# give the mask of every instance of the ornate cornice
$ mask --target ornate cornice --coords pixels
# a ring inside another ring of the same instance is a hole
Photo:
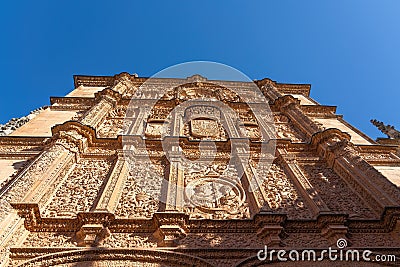
[[[96,103],[96,99],[95,98],[85,97],[50,97],[50,101],[51,105],[50,108],[53,110],[85,110],[90,108]]]
[[[318,145],[328,141],[334,140],[345,141],[349,142],[351,138],[351,136],[347,133],[343,132],[340,130],[336,128],[331,128],[324,130],[325,131],[315,133],[311,138],[311,142],[310,143],[313,147],[317,147]]]
[[[314,117],[330,118],[334,118],[339,116],[341,115],[336,115],[336,106],[331,106],[313,105],[301,105],[300,107],[303,112],[307,115]]]
[[[74,143],[79,147],[82,152],[86,152],[86,147],[97,147],[106,149],[106,148],[114,150],[122,148],[122,136],[118,136],[117,138],[97,138],[96,131],[93,127],[85,125],[79,122],[75,121],[69,121],[52,127],[52,136],[53,143],[60,139],[66,139]],[[87,142],[87,144],[84,143]]]
[[[272,213],[259,213],[255,215],[253,219],[245,219],[239,220],[235,219],[219,220],[201,219],[189,219],[185,213],[167,212],[155,213],[151,219],[139,218],[116,218],[114,214],[107,212],[79,212],[75,218],[67,218],[63,217],[53,218],[42,218],[37,203],[11,203],[12,207],[17,210],[19,216],[25,219],[25,225],[26,229],[32,232],[77,232],[84,224],[100,224],[106,227],[112,232],[137,233],[153,233],[156,229],[162,225],[176,225],[181,227],[189,233],[237,233],[256,232],[261,228],[267,225],[273,225],[282,226],[285,232],[307,233],[314,232],[318,233],[328,225],[344,225],[349,227],[349,231],[356,232],[389,232],[393,230],[398,220],[400,220],[400,207],[385,207],[380,219],[378,220],[362,220],[349,218],[348,214],[339,214],[336,212],[324,212],[318,215],[317,219],[306,219],[300,220],[292,219],[288,219],[286,214]]]
[[[280,93],[285,94],[300,94],[305,96],[308,97],[310,93],[311,85],[309,84],[296,84],[278,83],[268,78],[265,78],[261,80],[257,80],[253,81],[259,86],[257,87],[261,88],[266,85],[269,85],[275,87]]]
[[[76,88],[82,85],[82,86],[99,87],[105,87],[112,86],[114,82],[115,78],[111,76],[90,76],[78,75],[74,75],[74,84],[75,88]]]
[[[137,85],[139,85],[149,79],[148,77],[139,77],[135,74],[130,74],[126,72],[122,72],[113,76],[96,76],[74,75],[74,84],[75,88],[80,86],[95,87],[112,87],[116,81],[121,80],[121,78],[127,78],[133,82]],[[278,83],[268,78],[265,78],[261,80],[255,80],[254,83],[261,88],[263,86],[267,84],[274,86],[277,90],[283,94],[300,94],[308,97],[310,92],[311,86],[310,84],[296,84]],[[223,85],[232,86],[245,86],[249,84],[249,82],[231,81],[217,81],[205,79],[200,80],[203,81],[207,81],[211,83],[216,82]],[[188,77],[187,79],[167,78],[150,78],[154,81],[161,81],[165,82],[167,81],[190,82],[194,81],[192,77]]]

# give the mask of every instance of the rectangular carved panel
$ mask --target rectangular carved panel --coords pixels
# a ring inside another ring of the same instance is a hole
[[[73,171],[66,178],[63,183],[55,193],[50,203],[44,212],[44,216],[48,217],[67,216],[74,216],[79,212],[90,211],[96,199],[104,181],[109,173],[112,163],[113,162],[109,160],[87,159],[83,159],[73,167]]]

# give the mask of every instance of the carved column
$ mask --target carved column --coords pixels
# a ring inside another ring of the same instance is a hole
[[[239,160],[239,166],[244,169],[244,174],[242,177],[242,183],[246,191],[247,196],[249,200],[249,203],[251,214],[255,214],[259,212],[265,212],[272,211],[268,205],[267,199],[267,195],[263,188],[263,179],[260,179],[259,175],[252,165],[244,163],[243,159]],[[261,161],[259,164],[263,164]],[[268,162],[264,164],[269,164]]]
[[[105,187],[99,200],[95,208],[95,211],[104,211],[114,213],[120,197],[123,191],[124,184],[128,174],[128,170],[123,151],[118,151],[117,158],[113,171],[109,177]]]
[[[91,126],[95,128],[99,125],[116,104],[116,101],[111,98],[104,96],[100,96],[99,102],[86,112],[80,121],[83,124]]]
[[[116,105],[126,91],[132,86],[132,82],[130,80],[129,74],[123,73],[116,77],[115,83],[113,87],[105,89],[100,92],[96,93],[95,97],[98,99],[98,103],[88,110],[81,119],[80,122],[86,125],[91,126],[95,128],[102,122],[104,118]]]
[[[292,95],[286,95],[281,97],[274,102],[282,113],[289,117],[294,124],[310,137],[315,133],[323,131],[323,128],[318,125],[313,121],[306,115],[304,113],[299,106],[299,100],[295,99]]]
[[[169,156],[168,179],[167,190],[165,200],[165,211],[182,211],[183,206],[184,182],[183,170],[181,166],[181,157],[178,151],[178,147],[174,146],[171,151]]]
[[[149,115],[150,109],[148,106],[143,106],[139,107],[139,112],[133,124],[131,125],[129,131],[128,129],[128,134],[131,135],[138,135],[143,136],[145,129],[145,122]]]
[[[346,222],[348,218],[346,214],[321,214],[317,219],[317,224],[321,231],[321,235],[326,238],[330,246],[332,247],[336,246],[338,239],[345,239],[349,242],[348,245],[351,245],[350,239],[348,235],[348,227],[346,226]]]
[[[38,203],[40,208],[44,206],[45,202],[49,199],[51,194],[54,193],[55,187],[60,184],[62,180],[75,162],[76,162],[75,152],[71,151],[72,150],[66,148],[59,143],[56,142],[55,149],[59,149],[63,152],[54,161],[49,167],[47,174],[49,175],[43,175],[37,179],[21,202],[26,203]]]
[[[183,121],[184,115],[184,111],[181,107],[177,106],[179,107],[175,107],[174,111],[171,115],[172,119],[171,117],[170,135],[174,137],[178,137],[182,135]]]
[[[274,87],[273,82],[267,79],[265,79],[256,82],[261,89],[262,93],[276,105],[281,112],[287,116],[305,133],[310,136],[317,132],[323,131],[323,129],[319,126],[306,115],[303,112],[300,107],[299,100],[295,99],[292,95],[283,95]]]
[[[268,141],[268,140],[277,138],[276,137],[276,131],[274,128],[274,120],[272,116],[272,118],[268,118],[268,114],[269,115],[273,115],[269,113],[266,114],[267,116],[266,118],[264,118],[257,112],[255,112],[254,115],[260,128],[261,134],[262,132],[262,137]],[[256,110],[261,108],[263,107],[254,107],[251,104],[252,110]]]
[[[281,157],[281,161],[284,167],[288,172],[292,181],[295,185],[297,189],[313,212],[313,215],[316,216],[322,212],[329,212],[330,210],[319,195],[317,191],[316,191],[302,172],[299,167],[295,157],[289,155],[282,149],[278,149]]]
[[[397,206],[400,202],[400,196],[398,188],[393,184],[392,184],[380,173],[359,156],[358,153],[348,139],[330,133],[334,131],[339,132],[338,130],[328,130],[321,134],[323,134],[331,136],[320,142],[319,149],[320,153],[325,157],[329,165],[356,193],[370,205],[371,209],[380,214],[383,209],[388,206]],[[378,207],[381,211],[377,210]]]
[[[10,243],[11,238],[19,237],[16,232],[19,228],[20,223],[22,219],[13,210],[10,203],[25,201],[35,201],[41,197],[47,189],[48,183],[55,180],[66,165],[73,160],[72,154],[69,150],[62,146],[57,144],[48,148],[39,155],[21,174],[16,177],[12,183],[0,196],[0,229],[3,229],[2,234],[0,237],[0,246],[12,245],[18,240],[15,240]]]
[[[7,229],[7,234],[6,236],[2,235],[1,238],[2,240],[0,244],[0,267],[12,266],[9,264],[10,256],[9,258],[10,253],[9,248],[12,246],[20,246],[25,238],[29,235],[29,231],[25,229],[24,224],[24,219],[21,218],[17,216],[18,217],[15,222],[14,224],[10,224],[11,228]]]

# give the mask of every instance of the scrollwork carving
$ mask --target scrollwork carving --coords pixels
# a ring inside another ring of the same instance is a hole
[[[77,213],[81,211],[88,211],[91,209],[94,202],[98,198],[98,193],[110,169],[112,162],[109,160],[83,159],[73,167],[72,171],[64,182],[62,186],[58,189],[43,213],[45,217],[72,216],[76,216]]]
[[[328,168],[326,164],[322,163],[317,163],[313,164],[300,164],[299,166],[309,181],[330,209],[334,211],[340,211],[348,213],[353,218],[374,218],[375,214],[363,200],[351,190],[348,186],[332,169]]]
[[[152,248],[157,247],[157,242],[154,237],[150,234],[139,234],[119,233],[114,233],[109,236],[109,238],[104,241],[103,246],[113,248]]]
[[[270,166],[259,166],[257,169],[257,174],[261,179],[263,188],[267,198],[266,201],[270,208],[275,212],[283,212],[288,214],[289,218],[311,218],[312,214],[302,197],[297,191],[293,183],[286,174],[280,163],[274,163]]]
[[[161,184],[164,177],[164,167],[161,165],[148,166],[139,162],[131,162],[130,170],[127,178],[119,201],[116,210],[116,216],[127,218],[144,217],[152,217],[153,213],[157,211],[159,207],[159,198],[161,191]]]

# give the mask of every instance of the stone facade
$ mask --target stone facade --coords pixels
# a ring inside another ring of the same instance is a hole
[[[373,253],[395,255],[400,263],[400,159],[398,153],[400,144],[387,142],[377,143],[343,120],[334,107],[321,105],[309,97],[310,85],[284,84],[265,79],[254,82],[269,103],[275,131],[268,128],[267,118],[260,118],[251,112],[241,97],[225,88],[234,87],[246,92],[251,83],[224,81],[227,87],[216,86],[202,77],[183,79],[154,79],[145,93],[136,91],[148,79],[124,73],[113,76],[74,76],[75,88],[67,97],[51,97],[51,104],[26,123],[18,123],[0,139],[0,266],[260,266],[264,265],[291,266],[289,262],[259,261],[256,255],[265,245],[272,249],[313,249],[320,251],[334,245],[339,238],[347,239],[348,248],[370,249]],[[242,120],[241,127],[233,119],[226,128],[217,120],[198,115],[223,116],[219,110],[211,108],[201,101],[179,113],[171,112],[177,105],[196,97],[214,98],[232,108]],[[272,133],[276,147],[269,167],[256,172],[261,179],[257,190],[248,190],[255,164],[260,160],[259,145],[264,142],[262,132]],[[230,146],[234,135],[248,138],[252,152],[248,163],[241,174],[229,160],[239,156],[231,154]],[[184,163],[166,155],[161,145],[164,123],[170,124],[169,136],[179,136],[179,148],[190,161]],[[130,132],[134,149],[140,155],[145,149],[153,166],[139,156],[129,163],[125,155],[122,135],[128,128]],[[217,156],[205,169],[196,160],[207,148],[209,141],[214,142]],[[201,198],[205,187],[215,191],[214,176],[219,176],[223,185],[217,188],[218,201],[208,202]],[[151,111],[146,110],[149,99],[160,99]],[[324,261],[320,266],[355,266]],[[160,96],[152,89],[165,86],[165,95]],[[146,147],[135,147],[137,138],[145,141]],[[176,189],[180,186],[191,189],[186,195]],[[184,123],[179,116],[190,117],[190,121]],[[375,266],[379,264],[363,262],[358,265]],[[207,145],[204,151],[198,152],[202,143]],[[291,265],[308,266],[303,261]],[[135,94],[138,100],[132,104],[131,99]]]

